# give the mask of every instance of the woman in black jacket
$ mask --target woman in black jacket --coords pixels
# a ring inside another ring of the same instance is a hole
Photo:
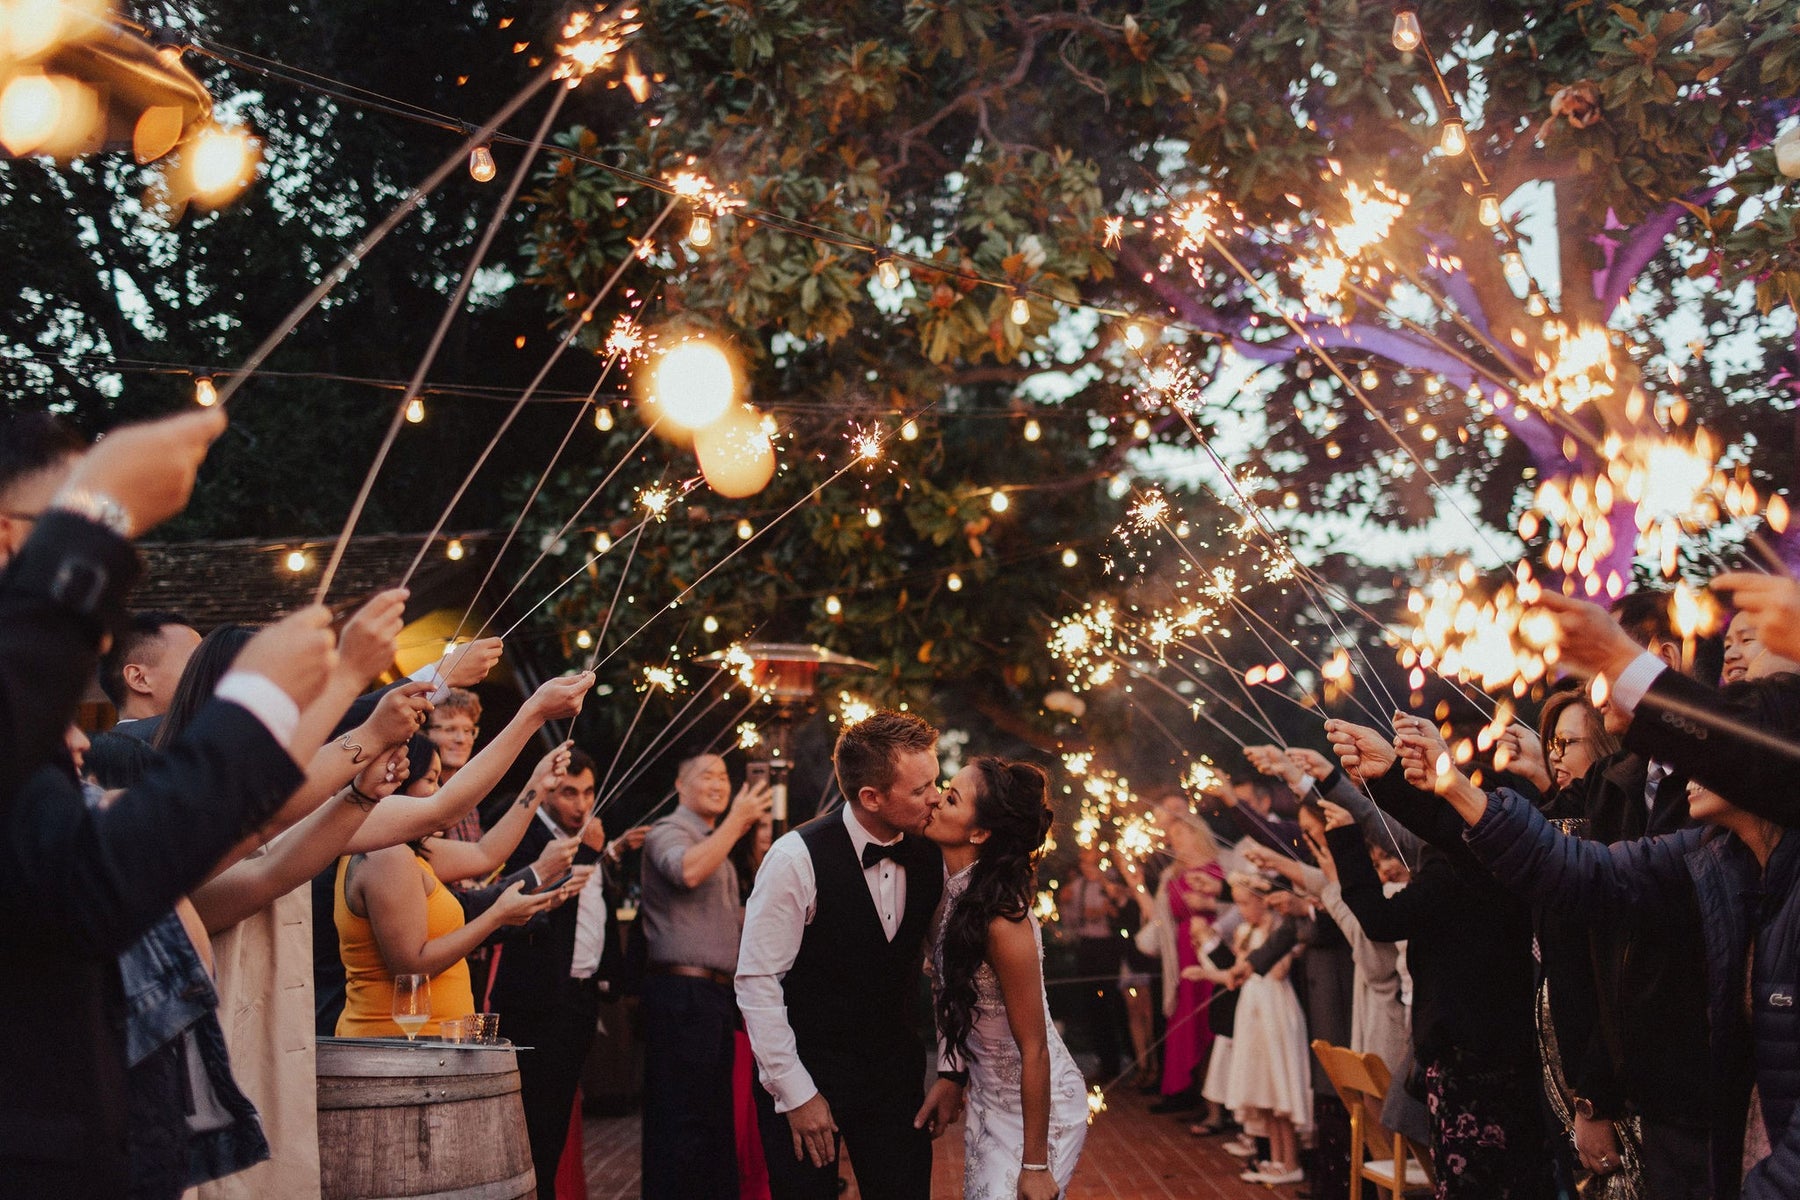
[[[1412,782],[1433,787],[1468,826],[1466,844],[1505,884],[1545,907],[1620,926],[1696,922],[1704,932],[1710,1027],[1691,1030],[1691,1036],[1707,1041],[1713,1070],[1711,1093],[1695,1099],[1712,1117],[1712,1191],[1717,1200],[1759,1199],[1800,1195],[1800,1017],[1794,1001],[1800,987],[1800,839],[1785,839],[1781,827],[1696,786],[1689,807],[1709,827],[1609,846],[1568,838],[1547,824],[1523,798],[1504,789],[1486,795],[1455,770],[1435,771],[1442,743],[1411,733],[1398,744]],[[1756,713],[1756,728],[1787,739],[1800,735],[1800,710],[1789,687],[1770,681],[1733,686],[1721,694],[1742,713]]]

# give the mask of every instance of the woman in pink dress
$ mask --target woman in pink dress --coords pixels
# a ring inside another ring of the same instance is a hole
[[[1225,879],[1211,835],[1202,821],[1188,813],[1166,818],[1168,845],[1173,858],[1152,899],[1138,895],[1146,920],[1140,935],[1140,949],[1159,953],[1163,964],[1163,1006],[1167,1030],[1161,1091],[1166,1112],[1187,1106],[1182,1101],[1195,1090],[1205,1067],[1213,1036],[1205,1015],[1214,985],[1209,980],[1184,978],[1184,969],[1200,965],[1198,946],[1207,941]],[[1209,1102],[1209,1121],[1221,1118],[1216,1106]]]

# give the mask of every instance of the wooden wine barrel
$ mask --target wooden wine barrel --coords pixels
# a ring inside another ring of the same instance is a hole
[[[382,1039],[319,1038],[317,1062],[318,1116],[322,1193],[325,1200],[367,1200],[402,1197],[417,1200],[509,1200],[535,1196],[536,1184],[521,1101],[516,1055],[510,1048],[466,1048],[431,1041],[411,1046]]]

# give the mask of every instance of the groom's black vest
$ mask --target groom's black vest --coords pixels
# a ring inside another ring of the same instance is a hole
[[[922,993],[923,946],[943,888],[942,858],[934,844],[909,834],[895,847],[895,861],[905,870],[906,900],[902,921],[892,942],[887,939],[841,810],[808,821],[797,831],[810,854],[816,882],[816,910],[782,986],[800,1060],[833,1109],[919,1103],[925,1068],[924,1047],[917,1032]]]

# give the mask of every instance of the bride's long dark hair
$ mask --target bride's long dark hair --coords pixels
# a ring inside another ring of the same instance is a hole
[[[985,756],[972,760],[978,780],[974,803],[974,826],[987,831],[967,886],[948,917],[943,936],[940,990],[936,1006],[938,1022],[947,1044],[966,1059],[977,996],[975,975],[986,955],[989,925],[996,917],[1016,921],[1025,919],[1036,890],[1036,868],[1053,820],[1046,774],[1035,765]]]

